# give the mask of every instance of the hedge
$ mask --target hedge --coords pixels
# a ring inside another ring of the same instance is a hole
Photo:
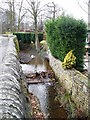
[[[84,59],[83,59],[85,51],[85,46],[86,36],[87,28],[86,23],[82,20],[76,20],[75,18],[68,16],[62,16],[60,17],[53,21],[54,20],[51,20],[47,21],[45,25],[46,37],[48,45],[53,56],[59,59],[63,62],[66,55],[70,50],[73,50],[73,52],[76,57],[76,64],[75,68],[79,70],[79,71],[83,71],[83,69]]]
[[[16,32],[12,34],[16,35],[18,40],[20,41],[20,39],[22,43],[31,43],[31,41],[35,42],[35,34],[32,32]],[[38,37],[39,41],[43,40],[43,33],[39,32]]]

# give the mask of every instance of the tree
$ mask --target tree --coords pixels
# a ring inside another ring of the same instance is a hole
[[[77,2],[79,6],[84,12],[88,14],[88,12],[89,11],[85,10],[85,8],[82,8],[84,7],[80,4],[79,0],[77,0]],[[89,3],[90,0],[87,1],[89,2],[85,1],[84,4],[86,4],[88,7]]]
[[[16,20],[15,13],[16,15],[15,10],[15,0],[7,0],[3,3],[2,4],[0,8],[1,9],[3,10],[4,15],[8,16],[7,17],[10,30],[12,33],[15,29],[15,24]],[[6,6],[5,8],[3,7]]]
[[[87,41],[90,42],[90,0],[83,1],[85,2],[84,3],[87,7],[87,9],[84,8],[79,1],[80,0],[77,0],[77,2],[80,8],[87,14],[88,18],[88,30],[87,37]]]
[[[9,17],[8,15],[9,18],[10,30],[12,32],[16,31],[15,30],[15,0],[8,0],[10,1],[6,2],[8,4],[9,10],[8,9],[9,13],[8,11],[9,15],[8,13]]]
[[[47,14],[46,18],[53,19],[54,21],[56,17],[59,16],[64,13],[64,12],[63,8],[60,8],[53,2],[46,4],[46,8],[48,13]]]
[[[41,11],[40,6],[40,1],[36,0],[38,1],[32,0],[26,0],[28,4],[29,7],[25,9],[30,13],[30,14],[33,21],[34,28],[35,32],[35,40],[36,50],[39,50],[39,46],[38,33],[38,17]]]
[[[21,0],[19,4],[18,15],[18,31],[20,31],[20,24],[22,20],[25,16],[27,12],[28,11],[24,11],[22,12],[24,0]]]
[[[0,27],[3,27],[1,29],[1,33],[4,33],[10,30],[10,22],[9,17],[10,11],[7,10],[9,9],[1,9],[0,7],[0,18],[1,26]]]
[[[5,0],[5,3],[4,1],[1,5],[0,3],[0,8],[3,12],[3,16],[7,19],[7,22],[3,25],[5,26],[6,25],[7,30],[6,31],[10,30],[8,31],[13,32],[16,30],[16,26],[19,32],[20,30],[20,24],[23,19],[25,16],[27,12],[23,9],[23,6],[24,0],[19,0],[19,4],[17,0]],[[3,7],[6,6],[5,8]],[[3,19],[2,22],[3,24]],[[5,24],[8,23],[7,25]]]
[[[43,16],[45,15],[41,14],[39,18],[38,27],[39,31],[43,31],[43,25],[44,27],[43,23],[44,25],[43,20]]]

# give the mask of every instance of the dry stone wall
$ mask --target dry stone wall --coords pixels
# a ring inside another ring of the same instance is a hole
[[[12,36],[10,37],[0,37],[0,48],[2,51],[1,50],[0,69],[0,119],[5,119],[10,118],[8,119],[12,118],[17,119],[19,118],[19,120],[23,118],[23,119],[27,118],[27,112],[26,114],[27,106],[26,104],[27,102],[23,93],[22,92],[20,85],[21,78],[22,72],[20,64],[18,60],[17,53],[15,47],[15,45],[13,39],[14,37]]]
[[[60,83],[71,95],[72,100],[73,100],[77,107],[78,108],[80,108],[84,112],[86,116],[90,116],[90,114],[89,114],[90,112],[89,101],[90,95],[89,97],[90,92],[89,81],[88,77],[84,76],[83,74],[78,71],[74,69],[70,70],[64,70],[62,67],[62,62],[57,59],[56,59],[52,56],[50,52],[49,53],[49,61],[52,68],[55,73],[56,77],[58,78]]]

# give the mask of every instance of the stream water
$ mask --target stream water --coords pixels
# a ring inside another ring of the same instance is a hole
[[[28,87],[28,91],[31,92],[39,99],[41,111],[45,114],[45,117],[49,119],[50,118],[58,118],[60,120],[63,118],[65,120],[66,120],[67,116],[66,111],[62,108],[58,107],[60,106],[60,103],[59,102],[55,100],[55,98],[57,94],[57,93],[54,86],[55,86],[55,81],[51,82],[46,82],[44,81],[49,81],[50,79],[47,75],[44,79],[44,80],[43,84],[42,82],[37,84],[29,84]],[[52,70],[47,59],[41,58],[39,55],[35,54],[30,54],[30,55],[28,54],[30,58],[29,57],[30,61],[26,64],[21,64],[24,75],[25,74],[39,73],[39,74],[43,72],[47,73],[52,71]],[[24,53],[24,55],[28,53],[26,52],[22,51],[24,52],[21,52],[22,55],[20,56],[23,61],[23,58],[21,57],[23,54]],[[39,79],[41,79],[40,77]]]

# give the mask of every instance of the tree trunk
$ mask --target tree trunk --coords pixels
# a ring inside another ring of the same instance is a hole
[[[37,17],[35,15],[35,42],[36,50],[39,51],[39,43],[38,36],[38,32],[37,21]]]
[[[21,17],[20,17],[22,9],[23,1],[24,0],[22,0],[20,4],[19,12],[18,21],[18,32],[20,32],[20,29]]]
[[[20,15],[18,18],[18,32],[20,32]]]
[[[15,1],[13,0],[12,3],[12,11],[13,9],[12,14],[12,32],[16,31],[15,30],[15,5],[14,7]]]

